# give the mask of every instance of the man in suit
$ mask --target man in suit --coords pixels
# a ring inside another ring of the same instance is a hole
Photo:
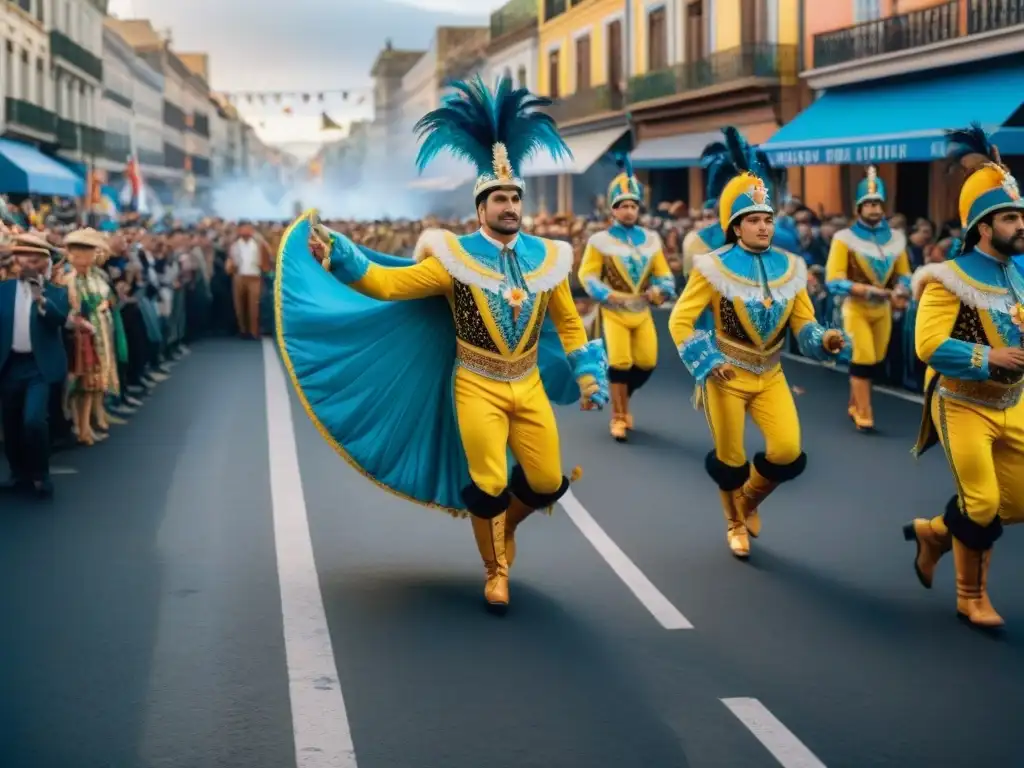
[[[53,488],[49,473],[50,452],[48,416],[51,387],[63,384],[67,374],[67,359],[63,339],[63,328],[76,321],[69,321],[69,302],[67,289],[47,282],[51,266],[50,250],[46,242],[34,235],[17,235],[11,245],[19,270],[18,279],[0,283],[0,407],[5,438],[4,446],[11,473],[10,479],[0,487],[7,490],[29,490],[44,498],[52,496]]]

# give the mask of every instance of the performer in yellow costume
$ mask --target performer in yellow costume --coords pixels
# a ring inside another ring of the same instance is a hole
[[[943,445],[958,490],[940,517],[915,520],[903,528],[905,538],[916,543],[915,569],[922,584],[930,589],[938,562],[952,547],[956,574],[958,614],[974,625],[991,629],[1005,623],[989,601],[987,582],[993,545],[1003,533],[1003,525],[1024,521],[1024,310],[1024,279],[1011,260],[1024,253],[1024,206],[1018,185],[979,125],[950,133],[951,153],[960,160],[968,174],[960,193],[959,208],[964,240],[963,254],[951,261],[926,265],[915,274],[913,289],[917,299],[916,350],[927,366],[923,422],[915,453],[920,455],[938,442]]]
[[[613,438],[622,443],[627,440],[627,431],[634,428],[634,419],[629,407],[630,398],[648,380],[657,364],[657,335],[650,307],[675,297],[675,280],[664,255],[661,238],[657,233],[637,225],[644,193],[627,158],[619,162],[625,170],[610,183],[607,197],[615,222],[608,230],[594,234],[588,241],[578,272],[579,281],[589,295],[601,304],[599,317],[607,349],[612,408],[610,431]]]
[[[872,402],[872,382],[880,376],[891,338],[893,309],[905,309],[909,300],[911,272],[905,234],[890,228],[885,216],[886,190],[874,167],[869,167],[865,178],[857,185],[856,200],[857,221],[851,226],[836,233],[832,241],[826,267],[826,285],[832,296],[841,301],[844,327],[852,342],[852,360],[849,367],[850,389],[849,416],[860,431],[874,430]]]
[[[509,603],[508,573],[515,556],[514,530],[535,510],[549,508],[568,490],[570,479],[563,476],[558,432],[551,403],[583,403],[585,410],[608,403],[607,362],[602,341],[589,342],[567,281],[573,264],[572,246],[520,233],[523,161],[540,148],[557,157],[569,153],[550,117],[534,108],[550,104],[503,79],[494,94],[479,80],[454,85],[458,95],[422,119],[417,127],[423,141],[418,160],[421,169],[443,150],[473,162],[480,171],[473,194],[481,229],[463,237],[436,228],[421,234],[413,261],[374,253],[305,219],[293,225],[283,241],[276,277],[279,339],[287,366],[311,416],[335,448],[372,480],[405,498],[469,517],[486,572],[485,599],[501,610]],[[341,284],[331,281],[308,255],[308,242],[325,270]]]
[[[759,506],[783,482],[797,478],[805,469],[806,457],[801,447],[800,426],[794,400],[779,361],[788,329],[796,334],[802,353],[819,361],[836,357],[847,344],[841,331],[825,329],[815,321],[813,306],[806,290],[807,270],[802,259],[773,247],[774,214],[764,181],[749,171],[754,159],[746,142],[731,141],[728,150],[741,173],[728,182],[719,198],[720,222],[728,243],[724,247],[695,257],[691,276],[670,317],[669,326],[681,358],[696,381],[695,402],[704,408],[715,448],[706,458],[706,470],[719,487],[729,548],[736,557],[747,558],[750,552],[749,537],[760,534]],[[748,413],[765,436],[765,451],[755,455],[751,468],[744,449],[745,420]]]

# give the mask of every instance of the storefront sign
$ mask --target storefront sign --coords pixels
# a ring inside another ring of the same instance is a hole
[[[767,152],[772,165],[778,167],[825,165],[833,165],[912,162],[927,162],[944,157],[946,148],[944,140],[934,140],[927,138],[918,138],[905,141],[851,144],[846,146],[826,146],[815,148],[785,149],[773,150],[770,144],[763,147]]]

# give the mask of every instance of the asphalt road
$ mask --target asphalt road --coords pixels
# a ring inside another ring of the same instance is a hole
[[[492,617],[481,606],[482,571],[467,524],[396,500],[367,482],[335,456],[291,398],[265,388],[264,350],[259,344],[221,341],[199,345],[131,422],[103,445],[58,456],[57,498],[49,504],[3,499],[0,525],[0,764],[5,768],[357,768],[735,768],[1024,766],[1024,745],[1017,734],[1024,708],[1024,540],[1011,529],[994,552],[991,594],[1010,627],[999,639],[974,632],[955,619],[951,563],[944,563],[931,593],[918,586],[899,527],[911,516],[939,512],[953,489],[940,452],[915,462],[909,454],[920,411],[916,404],[881,395],[876,404],[880,436],[855,435],[845,417],[846,380],[835,372],[787,360],[810,460],[807,474],[771,498],[750,563],[729,556],[716,491],[702,469],[709,442],[705,422],[689,405],[690,383],[672,352],[635,402],[638,430],[629,446],[608,439],[605,415],[560,411],[565,463],[585,466],[572,505],[523,526],[508,616]],[[287,481],[295,456],[302,480]]]

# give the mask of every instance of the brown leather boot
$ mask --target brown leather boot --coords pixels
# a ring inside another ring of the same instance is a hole
[[[761,530],[761,521],[759,517],[759,506],[780,484],[767,479],[757,471],[755,467],[751,466],[749,476],[737,497],[737,508],[740,515],[750,536],[757,538]]]
[[[742,559],[749,557],[750,551],[750,545],[747,529],[744,524],[743,519],[737,508],[737,501],[740,495],[741,491],[728,491],[720,490],[720,496],[727,527],[726,533],[727,537],[727,542],[732,553],[736,557]]]
[[[920,582],[926,589],[931,589],[936,568],[940,560],[952,548],[952,538],[941,515],[931,519],[916,519],[904,526],[903,533],[906,541],[915,541],[917,548],[914,564],[915,571]]]
[[[872,403],[872,383],[870,379],[859,377],[851,377],[851,388],[853,395],[853,407],[851,415],[856,426],[859,431],[869,432],[874,430],[874,425]]]
[[[505,525],[505,554],[509,569],[513,566],[516,553],[516,545],[514,535],[517,527],[535,510],[529,507],[516,497],[512,496],[509,508],[506,514]]]
[[[475,516],[471,517],[472,528],[480,554],[485,566],[486,578],[484,590],[485,599],[491,608],[502,611],[508,607],[509,597],[508,563],[506,558],[505,537],[506,512],[489,521]]]
[[[627,442],[627,436],[626,412],[628,407],[628,389],[625,383],[612,382],[610,386],[612,413],[610,425],[610,435],[618,442]]]
[[[954,538],[952,544],[956,572],[957,592],[957,613],[973,625],[984,628],[995,628],[1004,626],[1004,619],[994,610],[987,593],[987,579],[991,555],[991,549],[984,551],[972,550]]]

